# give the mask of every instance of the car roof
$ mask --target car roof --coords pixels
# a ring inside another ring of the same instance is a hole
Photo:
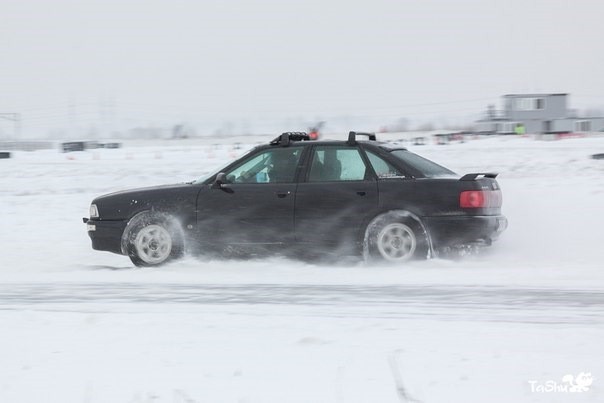
[[[304,146],[323,145],[332,146],[351,145],[345,140],[339,140],[325,139],[327,140],[305,141],[291,141],[288,146]],[[357,141],[355,142],[360,145],[381,148],[387,151],[400,150],[407,150],[406,147],[401,146],[397,144],[390,143],[381,141],[365,140]],[[262,147],[268,146],[272,147],[279,146],[279,144],[270,144],[268,145],[263,145]]]
[[[345,145],[352,146],[358,144],[368,145],[371,147],[378,147],[389,151],[397,149],[406,149],[397,145],[379,141],[377,141],[375,133],[369,133],[350,131],[347,140],[320,140],[310,142],[310,136],[304,132],[285,132],[276,138],[269,142],[269,146],[274,146],[287,147],[291,145],[308,146],[315,144],[326,145]],[[368,140],[356,140],[359,136],[363,138],[368,138]]]

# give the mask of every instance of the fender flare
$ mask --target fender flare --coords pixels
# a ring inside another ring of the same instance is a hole
[[[179,220],[171,214],[150,210],[145,210],[136,214],[129,219],[121,237],[121,253],[124,255],[128,255],[128,239],[131,229],[135,226],[146,220],[149,221],[155,219],[164,220],[170,222],[173,226],[175,230],[182,240],[184,247],[185,237],[185,233]]]
[[[366,225],[363,240],[363,256],[366,261],[369,256],[369,233],[370,228],[385,217],[391,216],[393,220],[400,219],[405,219],[414,221],[422,230],[428,244],[428,254],[427,259],[438,256],[433,244],[432,238],[430,233],[419,216],[407,210],[399,209],[395,210],[389,210],[378,214]]]

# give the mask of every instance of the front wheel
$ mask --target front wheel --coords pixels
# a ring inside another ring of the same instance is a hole
[[[423,231],[419,225],[409,220],[393,220],[383,219],[371,225],[368,229],[368,248],[369,258],[373,260],[393,262],[404,262],[416,258],[425,257],[427,253],[427,245],[426,238]]]
[[[153,266],[157,266],[182,256],[184,253],[184,246],[182,236],[179,232],[176,224],[165,218],[147,217],[146,219],[142,219],[131,228],[127,236],[127,248],[128,256],[135,265],[144,267]]]

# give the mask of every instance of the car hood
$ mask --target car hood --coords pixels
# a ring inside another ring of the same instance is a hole
[[[189,183],[178,184],[148,187],[121,191],[108,194],[95,198],[92,203],[97,205],[100,220],[118,220],[127,219],[142,211],[148,210],[161,211],[169,213],[176,213],[184,209],[194,209],[196,197],[200,187]]]

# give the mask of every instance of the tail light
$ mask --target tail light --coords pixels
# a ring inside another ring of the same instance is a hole
[[[479,190],[474,190],[470,191],[464,191],[460,193],[460,208],[492,208],[501,207],[502,203],[502,196],[500,190],[491,191]]]

